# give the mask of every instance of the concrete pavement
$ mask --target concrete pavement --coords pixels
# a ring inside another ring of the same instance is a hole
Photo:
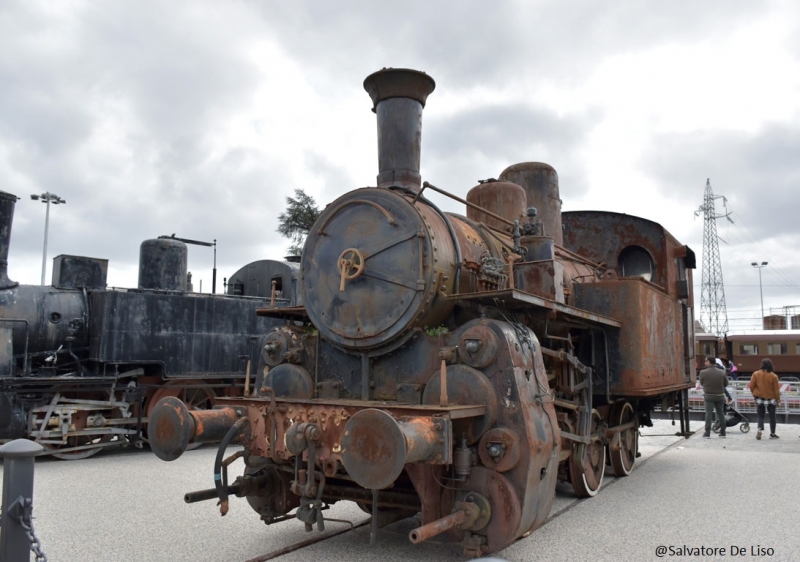
[[[608,475],[597,498],[577,501],[567,486],[559,486],[549,521],[539,531],[494,555],[510,561],[561,560],[694,560],[727,559],[800,560],[800,539],[794,530],[799,515],[796,471],[800,468],[800,425],[779,425],[780,440],[755,440],[755,423],[749,434],[741,434],[736,427],[729,430],[727,439],[702,439],[699,434],[687,440],[673,436],[678,427],[665,420],[655,420],[656,428],[643,428],[639,446],[643,455],[630,477],[618,479]],[[212,487],[214,447],[189,452],[173,463],[164,463],[147,451],[106,452],[85,461],[71,462],[40,459],[37,463],[34,499],[35,528],[51,561],[245,561],[317,535],[306,533],[296,520],[266,527],[242,498],[232,498],[230,512],[223,519],[213,501],[188,505],[183,502],[184,492]],[[442,540],[412,546],[408,541],[408,532],[420,523],[412,517],[380,531],[378,545],[370,546],[368,526],[279,558],[284,561],[333,560],[358,561],[461,560],[461,549]],[[339,502],[325,516],[359,522],[368,518],[354,503]],[[712,556],[697,556],[682,547],[719,549]],[[231,479],[242,471],[240,462],[231,466]],[[331,521],[325,527],[332,532],[345,526]],[[731,546],[737,547],[746,556],[730,556]],[[667,556],[657,557],[656,548],[665,547]],[[771,550],[773,555],[752,556],[751,553]]]

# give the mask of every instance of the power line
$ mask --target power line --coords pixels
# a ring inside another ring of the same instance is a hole
[[[765,261],[769,261],[771,265],[768,271],[764,272],[770,275],[774,275],[788,287],[796,288],[800,289],[800,285],[793,281],[791,277],[784,272],[781,267],[775,265],[777,261],[771,256],[755,238],[744,220],[731,205],[730,212],[737,218],[737,224],[741,226],[740,228],[726,230],[726,237],[736,240],[739,244],[749,248],[752,253]],[[736,253],[746,262],[753,261],[749,258],[742,257],[733,246],[732,250]],[[750,241],[742,239],[739,235],[740,233],[746,236]]]

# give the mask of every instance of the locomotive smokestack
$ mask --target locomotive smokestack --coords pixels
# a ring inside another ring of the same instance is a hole
[[[377,114],[379,164],[378,187],[387,187],[397,185],[418,191],[421,185],[420,164],[422,112],[428,95],[435,89],[435,81],[423,72],[407,69],[398,69],[386,68],[368,76],[364,82],[364,88],[369,94],[374,104],[373,111]]]
[[[19,283],[10,280],[7,273],[9,245],[10,245],[10,237],[15,205],[18,198],[8,193],[0,191],[0,289],[6,289],[14,287]]]

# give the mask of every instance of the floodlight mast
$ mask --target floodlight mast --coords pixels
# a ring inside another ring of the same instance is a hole
[[[759,275],[759,283],[760,291],[761,305],[762,327],[764,322],[764,315],[763,294],[763,290],[761,273],[761,269],[769,264],[765,261],[759,264],[756,262],[752,262],[751,266],[758,269]]]
[[[213,247],[213,261],[212,284],[212,294],[216,294],[216,282],[217,270],[216,265],[217,247],[217,240],[215,239],[211,242],[198,241],[196,240],[176,237],[174,233],[171,235],[163,235],[158,237],[161,239],[168,239],[180,241],[189,244],[204,246],[209,247]]]

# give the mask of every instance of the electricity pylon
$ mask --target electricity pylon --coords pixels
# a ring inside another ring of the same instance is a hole
[[[704,219],[704,226],[701,293],[701,321],[707,332],[721,336],[728,332],[728,321],[725,301],[723,279],[716,224],[716,220],[724,217],[733,223],[727,208],[727,199],[723,196],[714,196],[709,179],[707,179],[704,195],[704,202],[695,213],[695,217],[703,213]],[[722,199],[725,210],[725,214],[717,215],[715,211],[715,199]]]

